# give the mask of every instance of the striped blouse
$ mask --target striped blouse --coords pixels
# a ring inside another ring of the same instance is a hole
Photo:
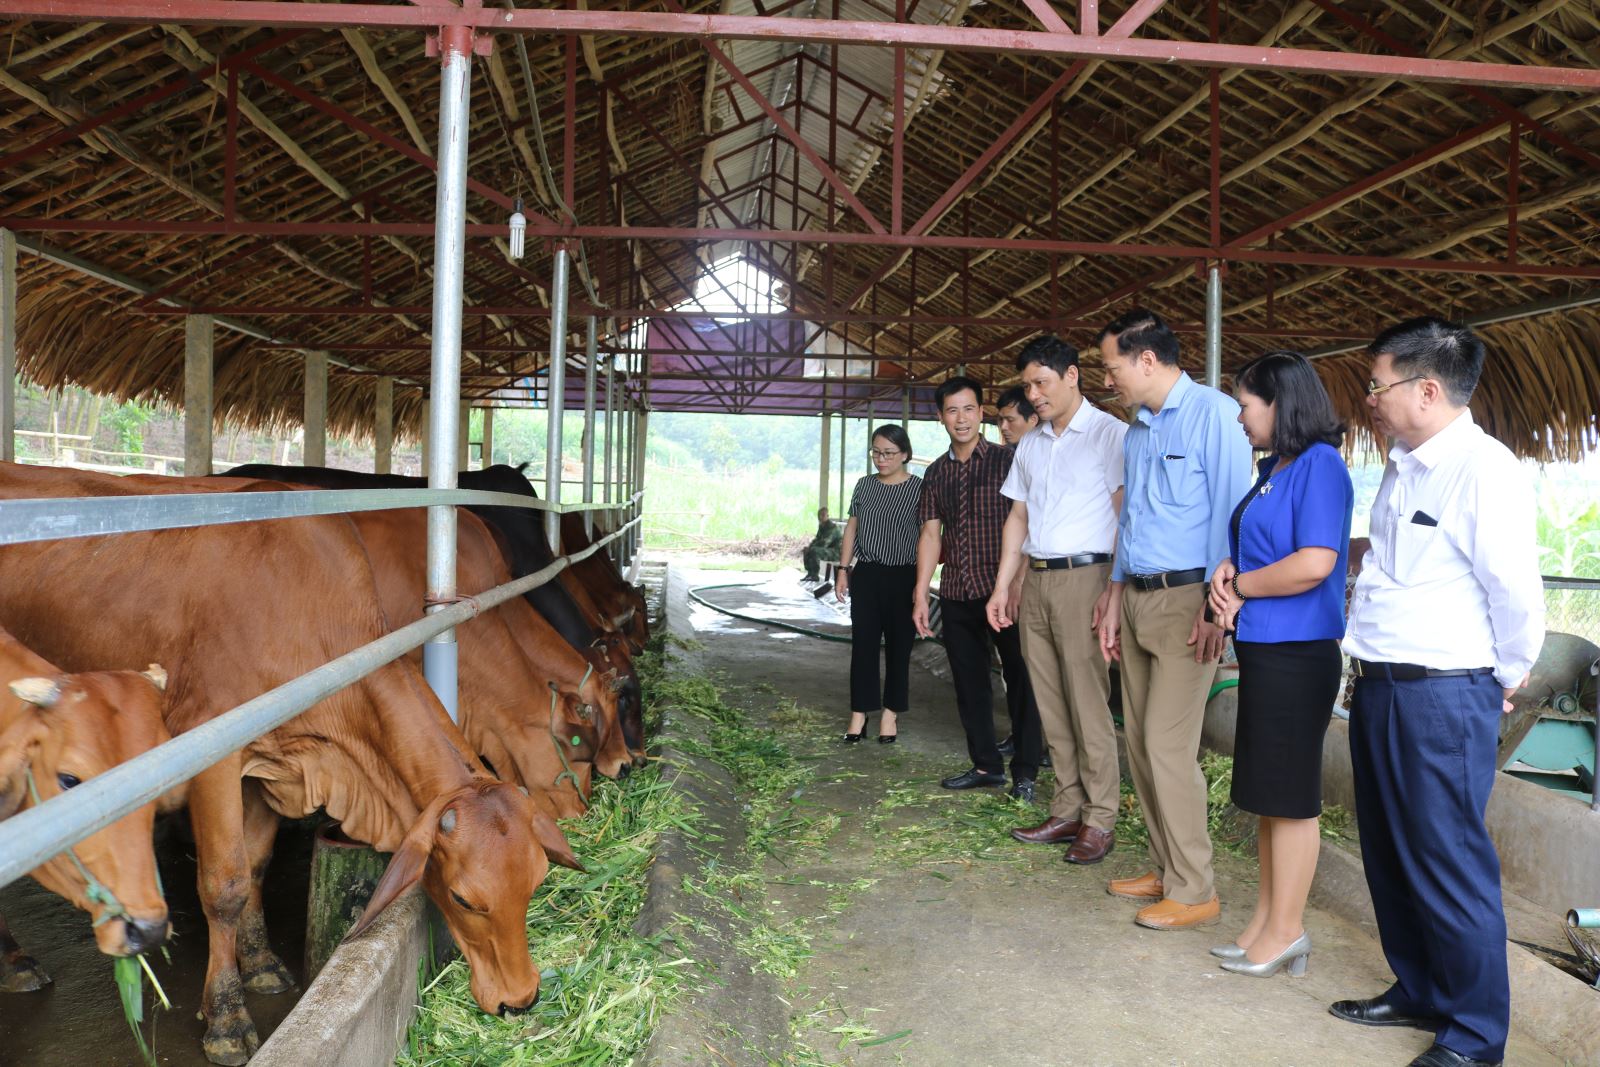
[[[917,511],[923,481],[914,475],[897,484],[887,486],[874,475],[866,475],[858,481],[852,495],[848,514],[857,520],[854,561],[899,566],[915,564],[919,527]]]

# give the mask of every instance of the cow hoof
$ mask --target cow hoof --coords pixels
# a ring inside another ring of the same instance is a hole
[[[273,956],[263,965],[251,971],[244,979],[243,984],[245,989],[253,993],[273,995],[288,992],[294,989],[296,985],[291,973],[281,961]]]
[[[232,1027],[228,1033],[208,1031],[202,1041],[202,1049],[208,1061],[227,1067],[244,1067],[259,1046],[259,1041],[252,1023],[245,1022],[241,1033],[238,1027]]]
[[[0,959],[0,992],[11,993],[21,993],[38,991],[52,983],[52,979],[32,957],[20,952]]]

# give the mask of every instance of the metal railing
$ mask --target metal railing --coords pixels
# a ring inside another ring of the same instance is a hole
[[[485,610],[550,582],[564,570],[637,530],[643,489],[622,503],[554,505],[526,496],[459,490],[335,490],[249,493],[179,494],[160,496],[5,500],[0,507],[0,544],[401,507],[478,504],[520,507],[551,512],[621,510],[634,513],[623,525],[581,551],[562,556],[540,570],[438,610],[238,706],[134,758],[0,824],[0,888],[300,714],[309,707]],[[79,516],[62,514],[64,505],[80,510]]]

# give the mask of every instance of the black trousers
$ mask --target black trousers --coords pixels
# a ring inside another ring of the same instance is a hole
[[[851,687],[851,711],[870,714],[885,709],[901,714],[909,709],[909,664],[914,632],[911,615],[916,573],[915,564],[896,566],[862,562],[851,568],[849,590],[852,625]],[[885,667],[881,687],[879,672],[879,644],[885,649]]]
[[[951,671],[958,709],[973,766],[988,773],[1003,774],[1006,766],[998,748],[993,719],[993,691],[990,666],[991,640],[1000,654],[1015,747],[1010,770],[1014,780],[1036,778],[1043,748],[1040,721],[1021,650],[1019,629],[1014,625],[997,633],[988,626],[985,600],[954,600],[941,597],[943,640]]]

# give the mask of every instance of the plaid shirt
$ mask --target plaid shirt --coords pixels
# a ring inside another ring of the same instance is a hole
[[[954,460],[949,452],[937,458],[925,471],[918,513],[919,524],[938,519],[942,524],[942,557],[944,564],[940,585],[940,596],[955,600],[987,600],[993,589],[998,569],[1004,523],[1012,503],[999,492],[1009,473],[1014,457],[1013,449],[979,438],[966,463]]]

